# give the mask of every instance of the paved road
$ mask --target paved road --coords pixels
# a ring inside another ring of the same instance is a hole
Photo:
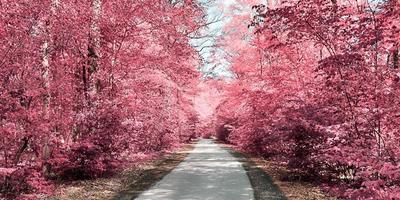
[[[253,191],[249,179],[241,163],[226,150],[220,147],[211,140],[199,140],[192,152],[188,155],[186,159],[175,168],[172,172],[167,175],[159,182],[151,188],[140,195],[137,200],[254,200]]]

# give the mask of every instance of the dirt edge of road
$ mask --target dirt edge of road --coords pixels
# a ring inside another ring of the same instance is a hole
[[[135,199],[139,194],[153,186],[155,184],[171,171],[185,159],[188,154],[194,147],[197,141],[194,141],[176,150],[175,152],[163,155],[156,159],[144,163],[138,166],[131,167],[112,177],[108,178],[101,178],[92,180],[78,181],[72,184],[58,186],[55,194],[49,197],[39,198],[45,200],[111,200],[115,199],[122,200],[128,200]]]
[[[316,186],[308,182],[302,181],[285,181],[281,179],[289,173],[289,170],[275,162],[266,160],[258,156],[251,155],[246,153],[235,150],[234,146],[220,143],[223,147],[228,149],[230,153],[242,162],[245,169],[246,170],[254,190],[255,199],[258,200],[325,200],[337,200],[337,198],[329,196]]]

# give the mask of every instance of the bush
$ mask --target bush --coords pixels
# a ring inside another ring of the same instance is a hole
[[[110,172],[115,167],[114,163],[109,157],[105,155],[100,146],[89,142],[85,142],[83,143],[78,143],[71,147],[70,151],[64,155],[62,154],[55,158],[51,160],[54,172],[55,172],[57,177],[63,180],[74,180],[89,179],[99,177],[104,175]]]
[[[306,170],[310,168],[313,162],[312,156],[316,154],[318,150],[318,144],[322,144],[323,140],[323,134],[322,134],[314,129],[306,127],[301,125],[296,125],[291,131],[289,135],[289,139],[291,139],[293,144],[292,149],[291,156],[288,163],[289,167],[294,168]]]
[[[31,170],[25,169],[3,169],[3,173],[0,173],[0,195],[4,195],[0,197],[13,199],[17,197],[20,194],[27,193],[31,191],[33,189],[29,183],[28,185],[28,178]]]

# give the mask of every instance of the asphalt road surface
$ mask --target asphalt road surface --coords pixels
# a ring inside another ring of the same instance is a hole
[[[167,175],[159,182],[148,190],[142,193],[136,200],[254,200],[253,190],[246,172],[241,163],[226,150],[211,140],[204,139],[199,141],[184,161],[177,166],[172,172]]]

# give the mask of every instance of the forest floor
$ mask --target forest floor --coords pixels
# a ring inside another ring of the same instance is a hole
[[[136,197],[141,193],[149,188],[160,180],[178,165],[182,161],[186,158],[187,155],[194,147],[195,142],[183,146],[172,153],[166,153],[153,159],[144,162],[138,165],[132,166],[113,176],[108,178],[102,178],[91,180],[76,181],[58,185],[55,194],[49,197],[40,198],[44,200],[103,200],[124,199],[124,196],[130,196],[126,199],[132,199]]]
[[[262,197],[265,192],[265,187],[277,187],[282,192],[286,199],[291,200],[338,200],[338,199],[329,195],[324,192],[317,186],[309,182],[298,179],[294,179],[288,178],[292,172],[282,164],[278,162],[264,159],[259,156],[245,153],[238,150],[232,145],[222,144],[236,157],[241,157],[246,159],[242,162],[244,166],[252,183],[255,193],[256,200],[270,199]],[[268,182],[273,184],[272,186],[266,185]]]

